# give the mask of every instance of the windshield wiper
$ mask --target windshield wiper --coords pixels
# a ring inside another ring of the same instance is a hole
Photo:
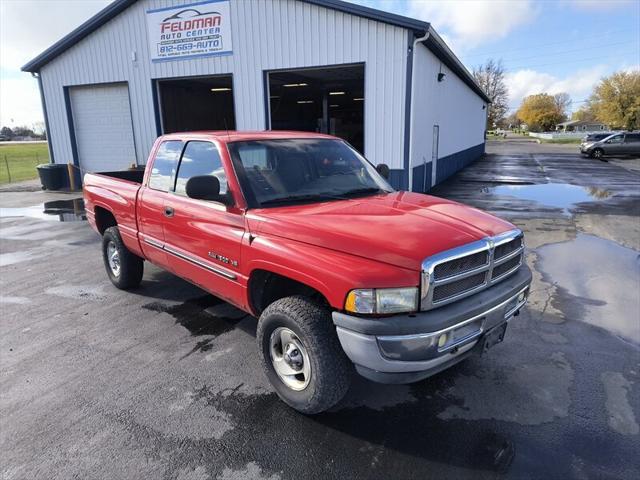
[[[327,194],[318,193],[316,194],[311,194],[291,195],[273,198],[259,202],[261,206],[291,203],[312,201],[332,199],[336,199],[340,198],[333,195]]]
[[[344,192],[337,193],[327,192],[322,192],[311,194],[290,195],[286,196],[278,197],[266,200],[260,202],[261,206],[282,204],[300,202],[327,200],[340,200],[349,198],[353,196],[362,195],[373,193],[389,193],[382,189],[375,187],[358,188]]]
[[[335,195],[335,198],[347,198],[353,196],[368,194],[373,193],[388,193],[387,191],[382,189],[378,187],[367,187],[363,188],[355,189],[340,193],[339,195]]]

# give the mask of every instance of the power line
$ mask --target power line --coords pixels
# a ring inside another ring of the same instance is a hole
[[[547,57],[552,56],[564,54],[568,53],[581,52],[585,51],[585,48],[584,48],[561,51],[557,51],[549,52],[544,54],[540,54],[527,57],[522,57],[513,59],[500,59],[507,63],[517,61],[525,60],[533,58]],[[619,42],[607,44],[603,44],[596,47],[590,47],[589,50],[600,48],[604,48],[631,43],[636,43],[632,40],[630,41]]]
[[[596,60],[604,60],[602,56],[592,57],[588,58],[565,61],[553,62],[541,64],[527,65],[518,66],[509,68],[510,69],[505,69],[505,72],[511,72],[523,69],[535,68],[545,66],[563,64],[569,64],[585,62]]]
[[[463,57],[467,58],[485,56],[493,56],[505,54],[521,50],[531,50],[531,45],[526,47],[521,47],[489,53],[479,53],[470,55],[466,55]],[[597,34],[593,34],[589,33],[587,38],[590,39],[595,38],[599,38],[605,36],[609,36],[613,34],[633,30],[638,30],[635,28],[626,28],[624,29],[614,30],[606,33],[604,32]],[[562,41],[553,42],[542,44],[536,44],[535,47],[536,48],[553,45],[564,44],[568,44],[567,40]]]

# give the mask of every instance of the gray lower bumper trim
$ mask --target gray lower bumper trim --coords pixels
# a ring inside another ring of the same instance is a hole
[[[437,374],[447,369],[473,355],[479,355],[481,351],[480,347],[483,345],[476,343],[474,347],[458,355],[449,357],[446,361],[431,369],[425,371],[409,372],[396,372],[392,373],[376,371],[359,365],[355,365],[356,371],[362,376],[374,382],[386,384],[405,384],[417,382]]]
[[[485,303],[483,310],[465,317],[456,316],[457,323],[449,325],[445,328],[403,335],[371,335],[345,328],[337,322],[334,312],[334,321],[339,340],[344,351],[362,375],[376,381],[386,383],[406,383],[419,380],[439,372],[465,358],[475,347],[483,344],[484,335],[490,330],[510,320],[525,304],[530,282],[526,282],[517,289],[509,291],[509,296]],[[414,317],[409,317],[404,321],[411,322]],[[432,315],[432,311],[422,315]],[[461,336],[455,336],[458,331]]]
[[[400,361],[387,359],[380,352],[377,342],[376,337],[361,334],[340,328],[337,328],[338,336],[341,344],[345,352],[354,364],[365,367],[369,369],[381,372],[394,373],[425,371],[434,369],[451,359],[463,354],[472,349],[477,342],[477,339],[461,347],[454,353],[448,353],[436,358],[420,361]]]

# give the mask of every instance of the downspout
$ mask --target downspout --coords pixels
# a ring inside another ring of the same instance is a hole
[[[47,139],[47,143],[50,163],[55,163],[51,140],[51,132],[50,132],[48,116],[46,106],[42,80],[39,74],[35,72],[31,72],[32,77],[37,79],[38,83],[45,126],[45,128]]]
[[[430,37],[430,29],[428,28],[424,36],[415,39],[413,43],[412,53],[413,59],[412,57],[413,66],[411,74],[411,98],[410,109],[409,154],[408,190],[412,192],[413,169],[412,162],[414,147],[414,122],[415,112],[414,108],[415,100],[415,85],[416,65],[415,61],[416,57],[416,49],[418,44],[426,40]]]

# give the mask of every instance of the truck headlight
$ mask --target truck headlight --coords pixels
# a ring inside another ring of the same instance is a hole
[[[406,312],[412,312],[418,310],[418,288],[414,287],[406,288],[363,289],[358,289],[350,291],[345,302],[345,310],[350,312],[364,314],[388,314]]]

